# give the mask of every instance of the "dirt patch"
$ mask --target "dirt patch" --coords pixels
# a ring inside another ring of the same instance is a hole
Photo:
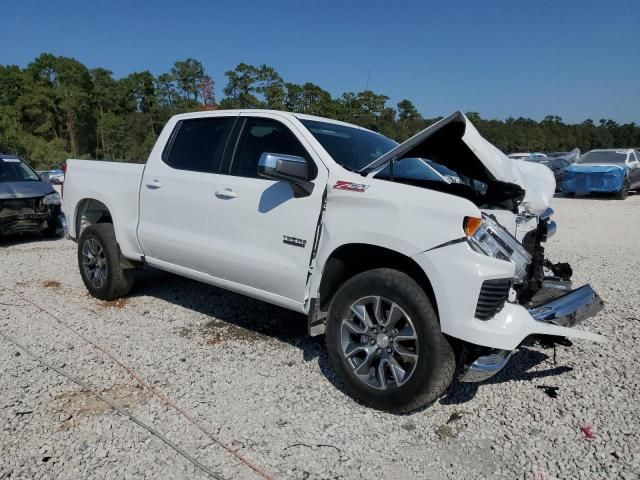
[[[247,341],[251,342],[264,340],[268,337],[260,333],[246,329],[237,325],[227,323],[213,318],[200,327],[200,332],[206,339],[206,345],[211,346],[221,343],[228,339],[233,340]]]
[[[30,283],[26,281],[17,281],[16,283],[15,281],[15,286],[20,287],[25,287],[30,285]]]
[[[439,440],[444,440],[448,438],[451,438],[456,437],[456,433],[453,428],[452,428],[447,425],[440,425],[435,431],[436,435],[441,439]]]
[[[189,338],[193,336],[193,330],[189,327],[184,326],[176,329],[175,332],[178,336],[185,338]]]
[[[64,428],[68,428],[74,425],[79,418],[101,415],[113,410],[108,404],[101,400],[89,391],[76,389],[64,392],[56,396],[49,405],[50,412],[55,415]],[[100,394],[122,407],[127,409],[148,399],[151,395],[149,391],[140,385],[118,384],[100,391]]]
[[[51,280],[47,280],[43,282],[42,281],[42,286],[49,289],[58,290],[60,289],[62,285],[59,281]]]
[[[130,302],[130,298],[120,298],[115,300],[109,301],[100,301],[99,304],[100,307],[106,309],[119,309],[117,310],[124,309]]]

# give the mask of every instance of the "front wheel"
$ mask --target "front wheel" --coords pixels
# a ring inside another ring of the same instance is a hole
[[[623,184],[622,189],[615,193],[615,198],[619,200],[625,200],[628,196],[630,186],[628,178],[625,178]]]
[[[103,300],[112,300],[126,295],[132,289],[134,278],[134,273],[132,269],[123,269],[120,260],[120,254],[114,231],[113,225],[108,223],[102,223],[87,227],[81,234],[78,244],[78,260],[80,272],[84,283],[90,294],[96,298]]]
[[[351,396],[362,403],[377,409],[399,413],[414,410],[432,403],[446,390],[452,381],[456,365],[453,349],[441,331],[433,306],[422,288],[408,275],[392,269],[375,269],[354,276],[339,289],[331,303],[326,333],[327,350],[333,367]]]

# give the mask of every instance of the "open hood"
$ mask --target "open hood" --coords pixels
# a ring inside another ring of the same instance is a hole
[[[555,180],[552,172],[546,166],[535,163],[510,159],[496,147],[481,136],[475,127],[461,111],[457,111],[430,126],[388,152],[363,169],[369,172],[377,171],[392,160],[399,160],[403,158],[421,158],[430,159],[466,177],[493,185],[504,185],[505,192],[512,192],[514,184],[526,192],[522,201],[531,212],[539,214],[548,207],[555,190]]]

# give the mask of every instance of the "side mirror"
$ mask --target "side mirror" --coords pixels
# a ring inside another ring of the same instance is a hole
[[[309,172],[307,160],[302,157],[275,153],[264,152],[260,157],[258,165],[258,174],[265,178],[290,182],[294,188],[295,194],[308,195],[313,191],[313,184],[309,180]]]
[[[56,176],[52,176],[49,178],[49,182],[53,185],[62,185],[64,182],[64,176],[58,175],[54,175]]]

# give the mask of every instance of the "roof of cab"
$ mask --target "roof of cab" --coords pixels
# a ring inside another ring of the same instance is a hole
[[[237,115],[242,114],[262,114],[266,113],[288,117],[293,117],[299,120],[307,120],[318,121],[355,128],[360,130],[369,131],[374,133],[378,133],[364,127],[341,121],[328,118],[305,114],[279,110],[265,109],[230,109],[226,110],[219,110],[195,112],[191,112],[174,115],[175,120],[180,120],[194,118],[199,118],[219,116]]]

